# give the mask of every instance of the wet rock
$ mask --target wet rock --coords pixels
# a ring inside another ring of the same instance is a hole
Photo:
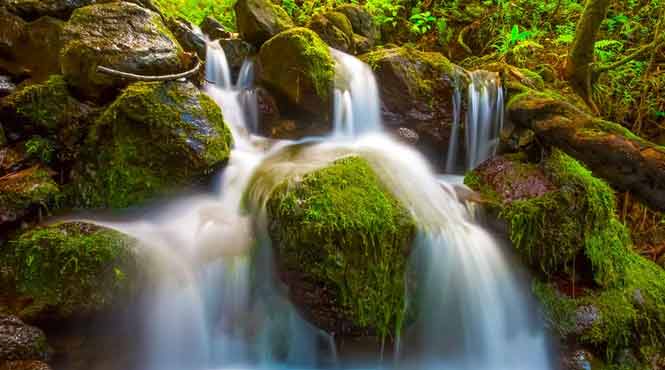
[[[30,360],[43,361],[48,360],[49,357],[48,346],[45,335],[40,329],[23,323],[19,318],[14,316],[0,315],[0,364],[4,361]]]
[[[55,182],[51,178],[53,174],[51,170],[42,166],[38,165],[27,169],[5,175],[0,178],[0,225],[11,222],[14,222],[25,216],[30,212],[35,209],[49,204],[59,192],[59,188]]]
[[[274,4],[269,0],[239,0],[234,7],[236,14],[236,25],[242,39],[252,44],[258,48],[266,41],[277,34],[295,26],[287,12],[280,7]]]
[[[335,63],[327,46],[316,33],[306,28],[293,28],[278,35],[271,39],[260,49],[258,59],[259,81],[273,93],[278,100],[281,112],[294,110],[307,113],[313,116],[328,117],[332,101],[332,93]]]
[[[208,36],[210,40],[215,40],[229,38],[231,35],[231,33],[225,30],[224,26],[219,22],[213,18],[208,16],[201,22],[200,27],[203,33],[204,33]]]
[[[31,0],[7,0],[6,5],[9,11],[29,21],[38,19],[43,16],[49,16],[65,20],[68,19],[72,12],[76,9],[97,2],[94,0],[41,0],[37,1]]]
[[[259,131],[264,135],[270,137],[275,137],[270,134],[272,127],[276,126],[280,117],[280,111],[276,99],[272,96],[268,90],[262,87],[256,87],[256,93],[259,115]]]
[[[0,98],[1,98],[10,94],[15,91],[16,87],[16,86],[12,81],[10,77],[6,76],[0,76]]]
[[[358,35],[366,38],[369,48],[372,48],[380,39],[380,28],[374,23],[372,15],[367,10],[361,6],[350,4],[346,4],[335,8],[335,11],[344,14],[350,22],[353,32]]]
[[[443,158],[445,149],[448,145],[453,114],[453,96],[459,83],[466,85],[464,72],[439,53],[421,52],[415,49],[401,48],[379,50],[362,56],[359,58],[369,64],[374,71],[378,82],[380,96],[382,103],[382,117],[385,125],[392,128],[405,127],[415,131],[420,137],[418,148],[431,158]]]
[[[75,87],[80,94],[92,98],[101,98],[106,95],[114,93],[116,89],[127,85],[127,81],[105,74],[101,74],[96,71],[97,66],[103,66],[125,72],[147,75],[160,75],[178,73],[190,67],[182,49],[163,23],[161,18],[158,14],[134,4],[123,2],[106,3],[77,9],[65,27],[63,37],[65,44],[61,57],[62,72],[69,84]]]
[[[0,176],[13,172],[17,172],[34,164],[29,160],[29,156],[26,151],[25,142],[19,142],[0,148]]]
[[[39,361],[7,361],[7,362],[0,364],[0,370],[51,370],[51,367],[47,364],[43,362]]]
[[[402,127],[401,127],[396,130],[397,137],[404,142],[408,144],[415,145],[416,145],[419,140],[419,134],[414,131],[408,128]]]
[[[206,41],[200,33],[195,32],[191,24],[187,20],[176,18],[167,18],[167,25],[179,43],[185,51],[196,53],[201,60],[205,60],[206,56]]]
[[[251,44],[239,39],[223,39],[218,41],[226,56],[229,67],[231,70],[232,78],[237,81],[238,74],[245,60],[256,53],[256,49]]]
[[[373,46],[369,39],[363,36],[354,33],[353,37],[353,41],[355,45],[356,50],[356,54],[361,55],[359,54],[364,54],[369,52],[372,50]]]
[[[574,333],[581,335],[593,327],[597,323],[600,318],[600,310],[596,307],[592,305],[586,305],[576,308],[575,314]]]
[[[9,12],[4,8],[0,7],[0,57],[11,60],[13,60],[17,58],[16,52],[21,45],[25,37],[26,29],[26,22],[17,16]]]
[[[592,353],[586,350],[582,349],[578,349],[574,350],[567,350],[563,352],[561,359],[561,370],[597,370],[592,364],[594,360],[594,357]]]
[[[499,156],[491,159],[482,164],[473,171],[481,182],[489,186],[495,194],[503,202],[512,202],[517,200],[528,199],[539,197],[556,190],[556,186],[547,178],[544,171],[538,166],[521,162],[521,161]]]
[[[329,46],[347,53],[354,54],[355,52],[355,47],[352,28],[350,22],[344,14],[337,12],[327,12],[327,13],[315,15],[310,21],[307,26],[319,35]]]
[[[220,108],[207,96],[190,83],[173,81],[161,83],[136,83],[129,86],[97,120],[85,142],[84,162],[73,172],[76,197],[73,203],[88,207],[125,207],[140,203],[153,196],[181,189],[186,186],[196,184],[224,164],[228,158],[233,139],[224,122]]]
[[[390,193],[385,190],[369,165],[358,157],[347,157],[336,161],[327,167],[304,174],[294,175],[278,184],[268,199],[269,232],[275,252],[280,278],[288,285],[291,298],[309,320],[337,338],[379,336],[392,333],[401,317],[404,300],[405,269],[415,228],[415,224],[408,212]]]
[[[84,318],[112,307],[123,299],[131,297],[138,287],[139,272],[134,248],[135,240],[118,232],[98,226],[81,222],[63,222],[44,227],[33,228],[24,232],[9,242],[9,258],[12,263],[17,293],[24,303],[20,311],[22,316],[33,321],[48,322],[76,318]]]

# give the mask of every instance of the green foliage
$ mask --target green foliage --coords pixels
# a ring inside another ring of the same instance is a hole
[[[394,1],[388,0],[367,0],[366,4],[366,8],[373,14],[375,22],[379,25],[385,25],[396,26],[399,14],[404,7],[401,0]]]
[[[430,31],[435,23],[437,19],[429,11],[423,12],[415,9],[409,20],[411,23],[411,31],[416,34],[421,35],[426,33]]]
[[[233,7],[237,0],[155,0],[160,9],[168,16],[182,17],[198,26],[205,17],[210,16],[216,19],[222,23],[226,29],[231,31],[235,30],[235,14]]]
[[[50,140],[38,136],[34,136],[25,143],[26,152],[31,158],[35,158],[47,164],[51,162],[54,159],[55,149],[54,143]]]

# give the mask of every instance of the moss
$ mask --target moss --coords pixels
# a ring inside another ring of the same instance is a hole
[[[324,99],[330,95],[334,78],[334,68],[335,64],[328,47],[315,32],[305,28],[292,28],[277,35],[266,42],[260,50],[260,57],[263,73],[271,83],[294,101],[298,102],[301,88],[300,84],[305,82],[311,83],[317,95]]]
[[[338,293],[343,312],[356,326],[373,329],[383,336],[398,330],[404,318],[405,294],[405,271],[409,246],[415,231],[415,224],[407,210],[381,185],[380,181],[366,162],[358,157],[348,157],[334,162],[330,166],[308,174],[298,181],[286,181],[278,186],[268,202],[268,213],[277,225],[273,233],[273,239],[279,240],[279,254],[286,257],[286,269],[305,270],[304,273],[334,290]]]
[[[136,271],[130,239],[117,232],[83,223],[62,223],[46,227],[34,229],[24,233],[9,243],[9,258],[14,268],[16,289],[19,294],[31,298],[32,302],[29,306],[23,308],[22,316],[28,317],[44,310],[53,310],[63,317],[86,314],[110,306],[117,297],[130,291],[131,285],[131,275]]]
[[[353,29],[350,21],[345,14],[336,11],[332,11],[324,14],[324,15],[333,25],[339,29],[346,35],[350,38],[354,37],[353,36]]]
[[[83,177],[77,181],[73,190],[77,205],[91,207],[107,206],[114,207],[125,207],[142,202],[155,195],[193,182],[215,169],[229,157],[232,140],[230,132],[224,123],[221,111],[210,98],[199,92],[193,85],[187,83],[171,82],[167,83],[137,83],[129,86],[123,93],[99,118],[93,127],[86,142],[93,165],[88,168],[79,169]]]
[[[0,184],[0,211],[5,217],[14,218],[18,215],[27,211],[30,207],[35,205],[47,207],[52,204],[57,200],[60,190],[58,186],[51,178],[52,174],[50,170],[41,166],[35,166],[28,169],[2,177]]]

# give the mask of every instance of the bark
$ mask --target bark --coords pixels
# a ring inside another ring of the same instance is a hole
[[[591,79],[593,68],[594,48],[597,34],[602,22],[605,18],[609,5],[609,0],[587,0],[584,11],[577,25],[576,35],[571,48],[566,62],[565,73],[566,78],[579,95],[589,102],[591,101],[590,96]]]
[[[659,146],[638,137],[620,125],[599,119],[560,98],[538,93],[527,93],[514,98],[507,109],[507,116],[514,124],[532,129],[542,143],[560,148],[586,165],[597,176],[603,178],[619,190],[629,190],[655,208],[665,212],[665,147]]]

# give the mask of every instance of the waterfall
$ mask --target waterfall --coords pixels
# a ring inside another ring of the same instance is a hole
[[[465,171],[471,170],[495,154],[500,140],[500,135],[503,124],[504,108],[503,89],[497,73],[480,70],[468,72],[469,80],[467,96],[468,109],[466,113],[466,119],[464,132],[465,136]],[[461,93],[457,90],[453,96],[453,117],[452,129],[446,164],[446,173],[454,173],[457,165],[457,154],[459,150],[459,135],[461,120]]]
[[[304,320],[288,299],[275,271],[265,209],[260,208],[253,213],[243,211],[241,205],[246,192],[250,204],[259,204],[281,180],[320,168],[343,156],[358,155],[368,162],[385,185],[411,212],[419,227],[410,262],[420,293],[410,298],[420,309],[416,322],[406,329],[394,363],[382,362],[379,353],[373,363],[356,365],[366,368],[478,370],[549,370],[543,323],[533,316],[527,292],[520,284],[498,242],[477,224],[457,197],[454,188],[432,171],[430,164],[415,150],[392,139],[381,130],[376,82],[368,67],[353,57],[333,50],[338,66],[338,76],[335,93],[335,131],[333,137],[296,143],[281,141],[268,146],[251,132],[251,114],[252,66],[249,61],[243,68],[237,83],[232,85],[223,49],[211,44],[208,48],[205,91],[219,104],[232,131],[235,142],[228,165],[220,176],[221,187],[215,194],[194,196],[172,201],[137,220],[122,222],[92,221],[135,237],[154,263],[149,267],[155,286],[146,300],[145,331],[145,362],[140,370],[267,369],[322,369],[343,368],[338,361],[333,338]],[[492,83],[484,82],[473,90],[474,95],[489,99]],[[480,121],[486,122],[490,109],[478,108]],[[478,137],[491,138],[492,130],[481,131]],[[261,174],[249,190],[250,177]]]

